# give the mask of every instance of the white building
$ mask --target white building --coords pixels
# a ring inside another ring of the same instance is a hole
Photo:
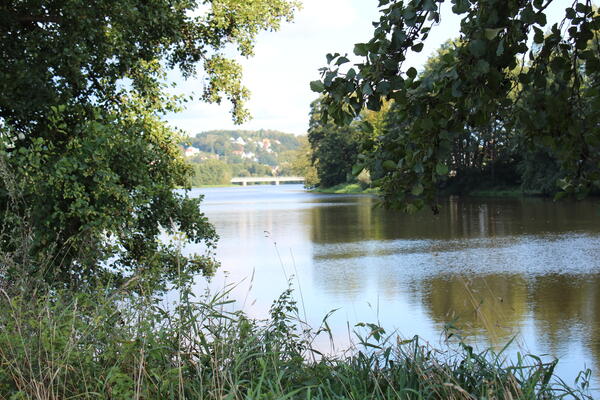
[[[200,151],[199,149],[192,146],[188,147],[187,147],[184,152],[184,156],[187,158],[193,157],[200,153]]]

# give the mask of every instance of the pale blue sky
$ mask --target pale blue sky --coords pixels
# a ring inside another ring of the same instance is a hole
[[[170,123],[192,135],[206,130],[219,129],[273,129],[296,134],[305,134],[308,127],[309,103],[316,98],[316,94],[310,91],[309,82],[319,78],[318,69],[326,64],[325,55],[330,52],[351,53],[355,43],[368,41],[372,34],[373,28],[371,22],[378,19],[377,6],[378,0],[303,0],[304,6],[298,13],[294,22],[283,25],[281,31],[264,33],[258,36],[254,58],[240,60],[244,67],[244,82],[253,94],[248,107],[254,119],[241,126],[234,125],[229,114],[231,104],[209,105],[197,100],[187,103],[187,111],[167,117]],[[442,12],[443,20],[432,32],[423,51],[409,56],[405,67],[413,66],[419,68],[436,48],[446,40],[459,36],[459,17],[449,12]],[[201,94],[203,89],[203,81],[199,78],[185,81],[178,79],[178,92]],[[549,12],[549,23],[558,20],[558,16],[571,4],[571,0],[555,0]],[[451,4],[443,4],[447,8]]]

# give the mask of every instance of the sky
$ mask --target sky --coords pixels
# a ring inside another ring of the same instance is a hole
[[[310,104],[318,95],[309,89],[309,82],[320,78],[318,69],[326,65],[326,53],[351,54],[355,43],[366,42],[372,37],[373,28],[372,22],[378,20],[377,0],[303,0],[303,8],[297,14],[293,23],[284,23],[279,31],[261,33],[256,40],[255,55],[250,59],[238,58],[244,68],[244,84],[252,93],[247,106],[253,118],[243,125],[233,125],[230,113],[231,105],[225,100],[221,105],[207,104],[198,99],[189,102],[185,111],[167,116],[167,122],[192,136],[203,131],[219,129],[242,129],[247,130],[270,129],[299,135],[307,133]],[[449,10],[450,2],[443,4],[441,23],[433,29],[422,52],[408,55],[404,69],[413,66],[419,69],[433,52],[446,40],[458,37],[460,19]],[[204,91],[202,78],[184,80],[176,75],[177,92],[198,97]],[[556,20],[561,10],[570,5],[571,0],[556,0],[547,14],[549,22]]]

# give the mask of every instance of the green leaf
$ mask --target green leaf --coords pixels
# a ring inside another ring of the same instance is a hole
[[[377,92],[382,95],[386,95],[389,94],[391,87],[390,83],[386,81],[381,81],[377,86]]]
[[[325,91],[325,86],[322,81],[318,80],[316,80],[310,82],[310,87],[313,92],[321,93]]]
[[[467,0],[454,0],[455,5],[452,7],[452,11],[456,14],[461,14],[466,12],[470,10],[470,2]]]
[[[392,171],[396,169],[397,165],[397,163],[391,160],[385,160],[382,165],[384,169],[388,171]]]
[[[544,36],[543,31],[539,28],[535,26],[533,28],[535,32],[534,39],[534,43],[539,44],[543,43],[544,41]]]
[[[536,18],[536,23],[540,25],[540,26],[544,26],[547,24],[547,20],[546,15],[542,12],[537,12],[536,15],[535,20]]]
[[[355,44],[354,50],[354,54],[358,56],[367,56],[369,52],[369,48],[368,44],[362,43],[357,43],[359,44]]]
[[[580,13],[586,13],[590,11],[590,8],[585,4],[581,3],[577,3],[576,6],[576,11]]]
[[[504,29],[502,28],[486,28],[485,31],[485,36],[488,40],[492,40],[497,37],[499,33]]]
[[[419,196],[420,195],[424,192],[424,188],[422,184],[420,182],[412,187],[411,193],[415,196]]]
[[[415,45],[411,47],[411,50],[415,52],[421,52],[424,46],[423,42],[416,44]]]
[[[587,59],[585,67],[587,75],[588,74],[592,74],[597,73],[600,69],[600,62],[597,58]]]
[[[476,57],[481,57],[485,54],[486,50],[487,44],[484,40],[478,39],[476,39],[471,42],[469,46],[469,51]]]
[[[417,70],[413,67],[412,67],[408,69],[406,73],[411,79],[415,79],[415,78],[417,75]]]
[[[534,23],[536,19],[536,15],[533,9],[530,4],[526,4],[528,5],[521,11],[520,17],[521,15],[521,20],[526,24],[530,24]]]
[[[504,53],[504,39],[501,39],[499,43],[496,51],[496,55],[499,57]]]
[[[436,173],[439,175],[444,176],[448,174],[449,173],[449,169],[448,166],[440,162],[438,162],[436,166]]]
[[[363,171],[364,167],[364,165],[362,164],[357,164],[352,167],[352,174],[353,176],[357,176]]]
[[[435,1],[433,0],[425,0],[422,7],[424,9],[422,10],[431,11],[436,11],[438,8]]]
[[[332,84],[333,80],[336,76],[337,75],[336,72],[330,71],[325,74],[325,78],[323,81],[324,86],[326,87],[330,87]]]
[[[343,63],[348,63],[350,60],[346,57],[341,57],[337,60],[336,65],[340,66],[339,65],[345,64]]]
[[[486,60],[480,59],[475,66],[475,71],[476,71],[478,75],[483,75],[488,73],[490,69],[490,65],[489,64]]]
[[[405,210],[408,214],[412,214],[416,213],[419,209],[415,204],[411,203],[406,205]]]
[[[381,106],[382,104],[380,96],[374,95],[370,95],[367,101],[367,108],[370,110],[375,111],[377,112],[381,110]]]
[[[461,82],[457,80],[457,81],[454,82],[452,86],[452,96],[458,98],[460,98],[463,94],[463,93],[461,89]]]
[[[400,30],[395,30],[393,34],[392,35],[392,41],[391,43],[393,48],[396,49],[400,47],[404,42],[406,39],[406,34],[404,31]]]

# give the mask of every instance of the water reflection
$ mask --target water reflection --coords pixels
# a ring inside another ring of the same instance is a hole
[[[562,357],[558,370],[565,380],[572,381],[584,364],[600,370],[600,246],[600,220],[595,202],[557,203],[542,199],[448,199],[437,217],[428,212],[407,216],[376,207],[377,200],[368,196],[329,196],[308,194],[296,188],[257,187],[245,189],[218,189],[206,191],[204,210],[216,226],[221,238],[219,253],[230,281],[236,282],[255,274],[251,285],[247,280],[239,295],[240,302],[257,302],[251,312],[263,316],[270,303],[285,287],[287,277],[294,273],[303,293],[303,304],[310,322],[317,324],[330,309],[341,307],[340,315],[329,321],[340,338],[347,337],[347,323],[376,319],[408,336],[419,334],[434,342],[447,323],[453,320],[471,340],[485,346],[501,346],[513,337],[517,337],[515,350]]]
[[[441,276],[422,281],[418,287],[422,301],[426,306],[432,319],[442,325],[449,321],[453,321],[467,336],[486,336],[492,345],[500,345],[517,333],[528,311],[527,302],[527,282],[522,275],[509,275],[492,274],[483,276]]]

